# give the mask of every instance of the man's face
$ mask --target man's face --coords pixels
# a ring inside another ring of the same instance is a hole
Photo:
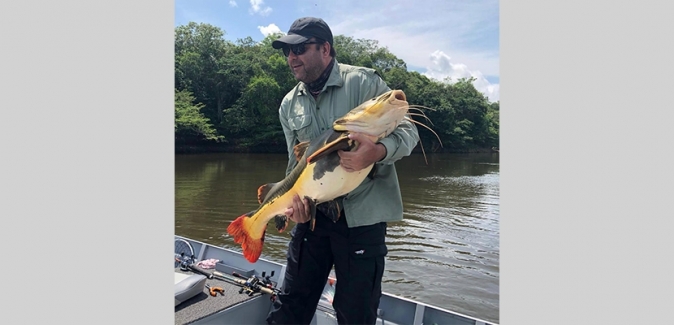
[[[307,44],[305,45],[299,45],[305,47],[305,52],[297,56],[293,51],[289,51],[287,61],[290,68],[296,79],[306,83],[310,83],[316,80],[323,72],[326,66],[322,51],[324,44]],[[312,38],[308,42],[314,43],[316,40]]]

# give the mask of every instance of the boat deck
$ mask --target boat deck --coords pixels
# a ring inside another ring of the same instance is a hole
[[[207,285],[220,287],[224,289],[224,295],[210,296],[207,287],[200,293],[175,307],[175,324],[201,325],[206,324],[234,324],[241,325],[266,324],[265,320],[271,308],[272,303],[268,294],[255,293],[252,297],[245,293],[239,293],[240,287],[225,281],[214,278],[205,280]],[[461,325],[498,325],[492,323],[412,300],[383,293],[379,306],[378,313],[377,325],[386,325],[409,324],[417,325],[426,324]],[[232,270],[247,276],[254,275],[258,277],[263,277],[265,273],[270,275],[270,279],[274,285],[282,284],[285,270],[284,265],[261,259],[252,264],[245,260],[240,253],[186,238],[193,247],[197,260],[214,259],[221,261],[222,265],[217,264],[215,269],[224,274],[231,274]],[[325,297],[321,297],[311,325],[337,325],[336,316],[331,304]],[[334,293],[334,289],[327,282],[323,293]],[[182,271],[176,267],[176,272],[194,274],[190,271]],[[203,270],[210,273],[214,270]]]
[[[221,287],[224,291],[224,295],[218,294],[214,297],[209,294],[209,289],[205,287],[202,292],[176,306],[175,307],[175,325],[190,324],[203,319],[213,316],[226,309],[246,301],[254,299],[262,294],[258,293],[251,296],[245,293],[239,293],[240,287],[218,279],[214,278],[206,280],[206,284],[215,287]],[[177,267],[174,272],[177,272],[191,275],[196,273],[181,270]],[[268,299],[268,295],[261,299]]]

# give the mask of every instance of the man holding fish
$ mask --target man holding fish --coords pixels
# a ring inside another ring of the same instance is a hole
[[[339,166],[349,174],[356,173],[374,164],[367,177],[352,191],[334,201],[333,205],[326,203],[318,204],[313,211],[307,199],[294,195],[291,205],[284,212],[286,217],[296,223],[291,232],[283,293],[279,294],[267,319],[269,324],[310,324],[328,276],[334,264],[337,281],[333,306],[340,324],[374,324],[381,295],[381,283],[387,251],[385,240],[387,222],[402,220],[403,212],[402,201],[394,162],[410,154],[419,140],[417,128],[407,120],[403,120],[391,133],[379,140],[360,133],[350,133],[347,138],[359,144],[354,150],[338,150]],[[283,50],[292,73],[299,82],[284,98],[279,109],[279,118],[285,134],[289,156],[286,176],[299,163],[294,151],[296,144],[315,139],[333,126],[333,122],[365,102],[391,90],[373,69],[342,64],[336,62],[332,31],[321,18],[305,17],[296,20],[290,27],[288,34],[274,41],[272,47]],[[317,216],[310,222],[312,211]]]

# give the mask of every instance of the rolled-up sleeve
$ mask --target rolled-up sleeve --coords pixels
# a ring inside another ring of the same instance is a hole
[[[404,157],[410,155],[412,151],[417,144],[419,140],[418,130],[414,124],[404,119],[403,122],[389,135],[380,141],[385,147],[387,152],[385,157],[377,163],[382,164],[391,164]]]

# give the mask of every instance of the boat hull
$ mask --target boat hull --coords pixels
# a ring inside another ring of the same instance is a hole
[[[226,292],[224,297],[211,297],[206,292],[187,301],[176,307],[176,324],[266,324],[266,317],[271,308],[272,302],[268,294],[256,294],[250,297],[244,292],[239,294],[235,285],[210,282],[225,288]],[[379,307],[377,324],[415,324],[478,325],[499,325],[449,310],[383,292]],[[228,270],[235,270],[239,273],[252,274],[261,277],[263,272],[268,276],[273,273],[269,278],[279,289],[283,284],[285,269],[285,265],[261,258],[254,263],[248,262],[240,252],[208,244],[176,235],[176,239],[184,239],[192,245],[196,260],[216,259],[222,262],[215,267],[222,267]],[[322,298],[311,323],[316,325],[337,324],[336,316],[333,308],[327,300]],[[330,290],[330,283],[326,282],[325,291]],[[216,307],[208,308],[210,303]],[[231,300],[224,300],[228,295]],[[217,279],[210,279],[207,281],[217,281]],[[214,303],[214,299],[222,299]]]

